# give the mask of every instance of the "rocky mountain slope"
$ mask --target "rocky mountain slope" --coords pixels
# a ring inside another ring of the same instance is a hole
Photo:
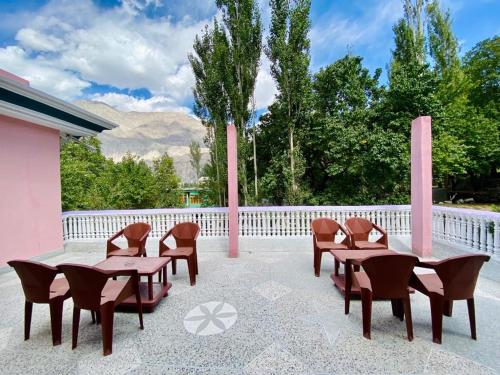
[[[102,153],[118,162],[128,151],[137,155],[151,165],[152,160],[166,152],[174,159],[174,163],[178,176],[185,182],[195,182],[195,173],[190,164],[189,144],[194,140],[200,144],[202,153],[202,165],[208,160],[208,151],[203,142],[206,131],[200,121],[194,117],[180,112],[121,112],[102,102],[86,101],[76,101],[74,104],[90,112],[102,117],[119,125],[116,129],[102,132],[98,137],[102,144]]]

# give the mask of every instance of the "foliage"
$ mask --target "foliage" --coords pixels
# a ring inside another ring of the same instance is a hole
[[[310,25],[309,15],[311,2],[307,0],[271,0],[270,4],[272,12],[270,31],[265,52],[271,63],[271,73],[276,83],[279,93],[277,100],[270,109],[277,120],[270,125],[277,128],[270,131],[286,134],[287,146],[283,145],[277,152],[277,157],[282,159],[283,155],[287,155],[289,161],[287,166],[283,164],[283,160],[272,162],[271,168],[281,164],[280,168],[274,170],[279,174],[275,177],[285,184],[279,187],[284,196],[278,198],[288,204],[302,203],[304,197],[305,185],[299,183],[305,172],[304,161],[301,151],[300,138],[308,116],[308,103],[310,103],[311,81],[309,71],[310,58],[309,54],[310,42],[308,36]],[[265,190],[270,193],[269,187],[275,185],[268,185]],[[277,194],[279,190],[274,190],[273,194]]]
[[[179,206],[179,200],[180,192],[179,190],[180,180],[175,171],[173,159],[166,153],[153,161],[153,174],[155,182],[155,187],[156,201],[155,206],[160,208],[177,207]],[[199,151],[199,144],[198,149]]]
[[[77,141],[73,140],[61,144],[61,170],[62,204],[63,210],[102,209],[123,209],[179,206],[179,195],[178,190],[179,180],[175,173],[172,159],[166,154],[153,162],[153,169],[149,168],[145,162],[130,154],[125,155],[120,162],[116,163],[102,155],[99,141],[95,138],[81,138]]]
[[[198,182],[200,176],[201,168],[201,152],[199,143],[195,141],[192,141],[190,145],[190,163],[195,172],[196,178],[196,182]]]

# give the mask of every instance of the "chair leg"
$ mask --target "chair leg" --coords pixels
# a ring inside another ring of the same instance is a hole
[[[190,285],[193,286],[196,284],[196,278],[195,261],[194,256],[191,256],[187,258],[187,262],[189,275],[190,281]]]
[[[51,325],[53,346],[61,345],[62,328],[62,324],[63,306],[64,300],[61,298],[55,298],[49,302],[50,309]]]
[[[136,285],[135,291],[136,301],[137,308],[138,306],[138,311],[140,326],[141,329],[144,329],[143,320],[143,311],[141,298],[140,291]]]
[[[411,341],[413,340],[413,328],[411,310],[410,297],[408,296],[402,300],[404,308],[404,313],[407,331],[408,340]]]
[[[431,314],[432,326],[433,338],[433,342],[438,344],[442,344],[442,328],[443,312],[444,302],[442,296],[436,296],[430,295]]]
[[[176,275],[176,259],[172,259],[171,263],[172,265],[172,274],[175,275]]]
[[[470,324],[471,334],[472,339],[477,340],[476,329],[475,313],[474,298],[471,298],[467,300],[467,302],[469,317]]]
[[[315,275],[316,277],[320,277],[320,273],[322,256],[322,252],[320,251],[315,251],[315,266],[314,264],[315,271]]]
[[[101,306],[102,331],[103,345],[103,355],[106,356],[112,353],[113,329],[114,311],[114,305],[111,303],[107,303]]]
[[[404,318],[404,311],[402,301],[401,299],[391,299],[391,303],[393,316],[398,317],[402,322]]]
[[[194,260],[195,272],[197,276],[198,274],[198,264],[197,257],[197,253],[195,250],[194,255]]]
[[[340,264],[337,259],[334,259],[334,272],[335,276],[338,276],[339,274],[339,270]]]
[[[95,310],[96,319],[96,323],[97,325],[101,324],[101,314],[99,310],[97,310],[96,312]]]
[[[452,317],[453,302],[452,300],[448,300],[444,302],[444,308],[443,313],[445,316]]]
[[[78,335],[79,328],[80,314],[80,309],[75,306],[74,305],[73,312],[73,317],[72,336],[72,349],[74,349],[77,347]]]
[[[24,334],[24,340],[28,340],[30,336],[30,329],[31,325],[32,313],[33,303],[26,300],[25,303],[25,315]]]
[[[372,294],[369,290],[365,289],[361,289],[362,311],[363,332],[363,336],[368,339],[371,339],[371,323],[372,301]]]

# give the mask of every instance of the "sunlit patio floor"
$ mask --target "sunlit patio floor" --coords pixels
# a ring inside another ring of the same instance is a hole
[[[52,348],[48,305],[34,305],[31,340],[23,341],[24,297],[17,277],[13,271],[0,275],[1,314],[0,325],[0,373],[5,374],[227,374],[341,374],[367,373],[388,374],[492,374],[500,372],[500,264],[492,260],[484,267],[476,291],[477,341],[470,339],[466,302],[455,302],[452,318],[444,317],[443,345],[432,344],[429,301],[418,292],[411,297],[415,340],[407,342],[405,324],[392,316],[390,302],[374,301],[372,324],[372,341],[362,337],[361,304],[359,300],[353,301],[350,315],[343,314],[343,299],[329,277],[333,267],[332,256],[324,256],[321,278],[313,277],[312,252],[276,252],[244,252],[239,259],[229,259],[222,253],[199,254],[199,276],[195,287],[189,287],[185,262],[178,262],[178,275],[172,276],[169,267],[169,280],[174,284],[168,296],[161,302],[153,313],[145,314],[145,331],[140,331],[137,315],[132,313],[116,313],[113,354],[103,358],[100,326],[92,325],[89,311],[82,314],[78,347],[71,351],[72,300],[66,300],[63,319],[63,344]],[[71,262],[94,264],[104,257],[99,253],[69,252],[46,261],[52,264]],[[438,257],[449,255],[451,250],[441,245],[434,249]],[[207,311],[212,313],[200,318]]]

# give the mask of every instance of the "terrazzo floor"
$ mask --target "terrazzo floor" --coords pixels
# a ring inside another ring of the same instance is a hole
[[[432,344],[429,303],[426,297],[418,293],[411,296],[415,340],[407,342],[405,324],[392,316],[390,302],[374,301],[372,323],[372,340],[363,339],[362,333],[360,300],[352,302],[350,315],[343,314],[343,299],[328,277],[333,268],[333,257],[324,256],[321,277],[313,277],[312,252],[245,252],[237,259],[229,259],[222,253],[199,253],[199,276],[195,287],[189,287],[185,263],[178,263],[178,274],[168,278],[174,284],[168,296],[157,307],[153,313],[145,314],[145,331],[139,329],[137,314],[116,312],[115,318],[113,354],[103,358],[100,326],[92,325],[89,312],[82,312],[78,347],[71,351],[71,329],[72,303],[70,299],[65,302],[63,321],[63,344],[52,348],[48,305],[34,306],[30,341],[23,341],[23,294],[16,274],[11,272],[0,274],[0,293],[2,300],[0,326],[0,374],[228,374],[291,374],[494,374],[500,372],[500,264],[493,260],[485,265],[476,289],[477,341],[470,339],[466,302],[455,302],[452,318],[443,318],[443,345]],[[70,252],[47,260],[49,264],[71,262],[94,264],[103,259],[102,255],[94,252],[87,254]],[[436,256],[449,256],[451,250],[441,246]]]

